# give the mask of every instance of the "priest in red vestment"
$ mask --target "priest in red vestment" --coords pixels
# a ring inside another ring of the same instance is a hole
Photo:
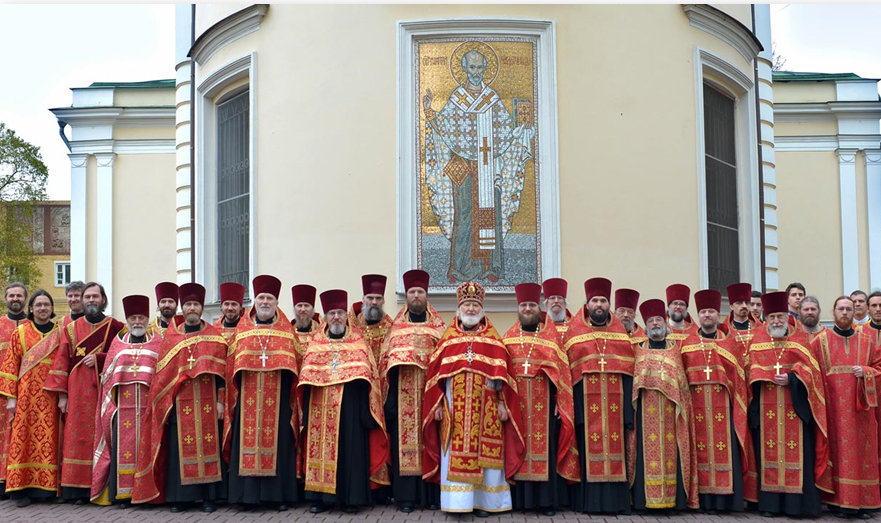
[[[175,322],[176,312],[178,308],[179,289],[176,283],[170,282],[161,282],[154,287],[155,294],[157,302],[157,310],[159,314],[150,325],[150,329],[161,337],[163,337],[167,328]]]
[[[534,510],[545,516],[554,516],[558,508],[569,505],[568,482],[577,482],[581,478],[574,429],[574,411],[569,363],[561,344],[561,338],[552,321],[542,321],[540,307],[542,288],[538,283],[522,283],[514,287],[518,305],[518,321],[504,334],[504,342],[510,356],[516,377],[526,450],[524,462],[513,478],[512,501],[514,510]]]
[[[634,355],[630,336],[623,325],[610,311],[611,281],[604,278],[591,278],[584,283],[586,303],[573,318],[562,342],[570,365],[573,388],[575,430],[580,466],[580,481],[570,487],[571,508],[576,512],[589,513],[629,514],[631,507],[629,477],[633,471],[629,463],[634,458],[627,447],[628,435],[634,429],[632,400]]]
[[[545,311],[545,318],[550,319],[556,329],[562,338],[565,334],[572,316],[568,309],[567,293],[568,291],[568,283],[565,279],[559,278],[549,278],[542,283],[542,288],[545,299],[543,303]]]
[[[662,300],[654,299],[641,303],[640,310],[649,340],[635,345],[633,404],[635,409],[635,473],[633,483],[633,506],[636,511],[651,509],[672,511],[699,508],[697,463],[694,436],[694,413],[687,379],[680,354],[680,343],[668,337],[665,306]]]
[[[423,406],[423,434],[425,445],[423,460],[423,477],[428,481],[441,484],[441,510],[449,512],[472,512],[479,517],[486,517],[489,513],[511,510],[512,502],[508,481],[520,470],[525,456],[525,440],[514,369],[502,338],[483,312],[484,287],[476,281],[461,283],[457,289],[458,314],[446,330],[430,360]]]
[[[82,295],[85,283],[81,281],[72,281],[65,288],[65,294],[70,312],[59,320],[57,321],[62,330],[66,329],[67,325],[73,321],[81,317],[85,314],[83,308]]]
[[[854,304],[851,298],[841,295],[833,305],[834,327],[818,334],[812,342],[812,351],[824,360],[829,442],[833,474],[833,493],[821,492],[821,498],[836,516],[868,519],[872,510],[881,508],[881,492],[879,488],[879,470],[875,465],[879,454],[876,414],[878,404],[876,382],[881,373],[881,346],[876,345],[866,332],[855,330],[853,326]]]
[[[383,344],[378,364],[386,426],[390,445],[390,468],[392,483],[392,496],[398,509],[405,513],[412,512],[417,505],[435,510],[440,508],[440,485],[425,482],[422,478],[422,461],[424,444],[421,429],[423,400],[428,363],[446,327],[444,320],[428,301],[429,273],[415,269],[404,273],[403,278],[407,301],[396,317]]]
[[[148,331],[150,308],[149,297],[141,295],[130,295],[122,299],[128,332],[117,335],[110,344],[102,373],[95,433],[95,457],[93,463],[91,498],[93,502],[104,505],[115,503],[128,508],[131,500],[141,435],[149,429],[143,423],[149,392],[160,351],[161,337]]]
[[[808,334],[790,324],[786,292],[773,292],[762,295],[763,308],[767,321],[753,339],[750,348],[748,378],[752,393],[748,416],[754,444],[759,485],[757,509],[767,516],[782,514],[789,516],[819,516],[821,512],[820,491],[832,493],[832,470],[828,444],[827,397],[824,384],[825,362],[812,348]]]
[[[216,509],[215,501],[226,498],[225,465],[221,457],[220,437],[223,427],[221,423],[225,412],[225,379],[227,345],[220,331],[201,319],[206,288],[194,282],[179,286],[179,293],[184,319],[169,326],[161,343],[159,356],[151,386],[148,405],[143,417],[141,438],[132,498],[133,503],[171,503],[171,513],[183,512],[188,504],[201,501],[202,512],[210,513]],[[160,336],[153,330],[153,340]]]
[[[319,316],[315,311],[315,304],[317,289],[311,285],[305,284],[299,284],[292,287],[292,302],[294,305],[294,318],[292,321],[297,342],[296,348],[298,356],[298,362],[302,364],[302,358],[309,344],[314,336],[323,329],[323,324]]]
[[[388,440],[384,425],[380,386],[372,351],[359,330],[352,328],[346,311],[347,293],[341,289],[322,292],[320,297],[325,314],[324,328],[313,337],[305,352],[297,392],[303,412],[300,449],[301,465],[305,478],[305,498],[312,503],[310,513],[320,513],[332,508],[339,508],[348,513],[356,513],[360,506],[372,506],[375,498],[370,490],[389,485],[387,463],[389,457]]]
[[[349,311],[350,318],[349,322],[352,327],[359,330],[373,352],[375,361],[379,361],[381,346],[393,322],[391,317],[383,311],[385,290],[387,279],[385,275],[372,274],[362,275],[362,283],[363,297],[361,302],[354,303]]]
[[[856,329],[867,334],[874,345],[881,349],[881,291],[874,291],[868,296],[867,301],[870,320]],[[879,470],[879,474],[881,474],[881,408],[875,408],[875,413],[876,421],[879,428],[879,435],[878,439],[879,445],[879,460],[878,464]]]
[[[90,282],[84,287],[83,296],[85,316],[70,323],[62,333],[61,343],[44,386],[46,390],[58,392],[58,407],[64,415],[61,481],[63,499],[81,504],[89,503],[92,482],[92,466],[100,376],[110,343],[125,327],[124,323],[104,315],[107,305],[107,297],[103,286],[95,282]]]
[[[673,340],[680,343],[697,330],[697,326],[693,322],[688,312],[689,302],[691,293],[689,287],[683,284],[672,284],[666,288],[666,296],[668,320],[668,325],[672,332],[668,335],[668,339]]]
[[[703,512],[743,512],[745,500],[756,502],[757,482],[751,436],[747,421],[748,390],[742,356],[733,336],[728,336],[719,329],[719,313],[722,297],[718,290],[703,290],[695,293],[694,298],[700,326],[698,332],[690,336],[682,344],[681,353],[689,384],[694,411],[694,423],[700,507]]]
[[[280,512],[301,500],[297,490],[297,440],[300,424],[296,393],[299,372],[294,331],[290,321],[277,305],[282,282],[271,274],[254,277],[252,284],[254,303],[238,324],[227,359],[228,412],[225,419],[224,454],[230,466],[228,503],[237,503],[247,510],[266,503]]]
[[[637,308],[640,294],[636,290],[625,288],[615,290],[615,316],[622,324],[631,338],[632,342],[641,342],[647,339],[645,331],[636,321]]]
[[[48,293],[40,288],[30,297],[28,319],[14,331],[0,365],[0,395],[5,398],[5,409],[12,418],[6,487],[7,491],[18,507],[28,506],[32,500],[53,500],[58,494],[59,448],[61,421],[56,394],[42,389],[61,339],[59,326],[51,320],[54,314],[54,302]]]
[[[752,287],[750,283],[738,283],[727,286],[727,291],[730,313],[726,318],[724,324],[724,330],[734,340],[736,352],[740,354],[744,368],[748,368],[748,358],[749,348],[757,330],[762,326],[762,322],[752,314],[750,310]]]
[[[235,282],[225,282],[220,285],[219,290],[221,305],[221,316],[215,321],[214,326],[220,330],[228,344],[232,343],[231,339],[242,316],[244,309],[243,305],[245,290],[244,286]]]
[[[0,318],[0,362],[4,356],[11,339],[19,326],[28,322],[24,308],[28,293],[23,283],[17,283],[8,284],[5,290],[5,299],[8,313]],[[4,491],[7,472],[7,466],[9,447],[9,436],[12,423],[12,419],[5,409],[0,409],[0,499],[5,499]]]

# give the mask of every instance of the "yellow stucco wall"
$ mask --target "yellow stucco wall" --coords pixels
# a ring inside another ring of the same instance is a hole
[[[173,126],[128,127],[120,127],[116,126],[113,131],[113,138],[116,140],[139,140],[162,139],[175,139],[175,130]]]
[[[778,122],[774,123],[775,138],[787,136],[833,136],[838,134],[837,123],[833,121],[823,122]],[[777,86],[775,86],[775,96],[777,91]]]
[[[836,101],[836,87],[834,82],[775,82],[774,87],[774,103],[804,103]]]
[[[130,107],[173,106],[175,103],[174,89],[131,89],[119,88],[114,90],[114,105],[118,107]]]
[[[752,13],[751,4],[709,4],[713,7],[722,11],[736,19],[736,20],[749,29],[752,29]]]
[[[835,152],[811,152],[783,153],[777,152],[777,189],[779,216],[779,269],[781,290],[794,280],[804,284],[808,294],[817,296],[821,300],[822,320],[831,319],[831,301],[842,293],[842,261],[839,194],[838,157]]]
[[[40,281],[35,285],[31,285],[28,290],[30,294],[36,290],[41,288],[47,291],[52,296],[56,316],[63,316],[69,312],[64,287],[55,287],[55,261],[70,261],[70,255],[39,255],[37,258],[37,265],[42,273]]]
[[[224,64],[255,51],[259,65],[251,87],[258,113],[256,153],[256,272],[277,274],[284,282],[281,306],[290,312],[290,285],[307,281],[320,289],[345,288],[353,301],[361,296],[360,274],[378,272],[394,277],[396,270],[397,21],[465,17],[506,17],[556,20],[556,28],[561,237],[543,239],[561,246],[562,276],[570,281],[570,309],[583,303],[582,281],[592,276],[608,276],[616,286],[640,289],[644,298],[661,297],[667,284],[680,281],[697,290],[699,281],[697,185],[695,46],[715,53],[752,76],[752,65],[723,41],[691,26],[680,5],[623,6],[603,5],[410,5],[356,6],[272,5],[258,31],[222,48],[196,71],[197,84]],[[228,6],[198,6],[196,10],[197,28],[206,28],[233,10]],[[386,289],[387,311],[396,310],[392,280]],[[507,328],[514,320],[514,315],[498,315],[497,326]],[[739,19],[749,12],[749,6],[728,6]]]

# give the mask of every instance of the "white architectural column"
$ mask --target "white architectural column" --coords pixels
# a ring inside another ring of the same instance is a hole
[[[95,155],[97,160],[97,181],[96,216],[96,280],[105,287],[108,303],[106,314],[111,316],[113,301],[113,227],[114,218],[113,213],[113,166],[116,155],[112,153],[101,153]]]
[[[86,216],[87,172],[88,154],[68,154],[71,164],[71,228],[70,233],[71,281],[86,281],[86,259],[87,249]]]
[[[176,165],[176,218],[175,222],[176,240],[176,278],[178,284],[192,282],[192,266],[191,261],[192,249],[191,234],[192,230],[191,215],[191,177],[192,169],[190,152],[191,146],[191,110],[192,106],[191,93],[192,84],[191,75],[191,63],[187,55],[191,45],[192,6],[188,4],[177,4],[175,12],[175,50],[176,72],[175,96],[176,112],[176,138],[175,143]],[[209,291],[209,302],[212,298],[213,292]]]
[[[859,257],[857,221],[856,161],[857,150],[845,149],[838,149],[839,161],[840,193],[842,244],[842,278],[843,286],[842,293],[847,294],[859,288]]]
[[[865,150],[864,155],[866,166],[867,205],[868,217],[869,245],[869,266],[870,290],[881,290],[881,150]],[[844,292],[849,292],[846,288]]]

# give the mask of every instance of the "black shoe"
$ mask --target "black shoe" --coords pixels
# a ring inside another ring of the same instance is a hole
[[[185,509],[183,505],[181,504],[173,504],[170,509],[171,514],[172,513],[180,513],[184,511]]]
[[[214,503],[208,501],[204,501],[201,508],[202,512],[207,513],[211,513],[215,512],[217,507]]]
[[[131,503],[129,502],[121,502],[116,505],[116,507],[119,509],[127,509],[131,507]]]
[[[552,507],[544,507],[539,509],[539,511],[542,515],[547,516],[553,516],[556,514],[556,510]]]
[[[252,504],[243,503],[239,503],[241,504],[238,504],[237,508],[239,512],[248,512],[252,510],[256,506]]]
[[[855,517],[858,519],[864,520],[871,519],[871,517],[868,513],[860,511]]]
[[[88,500],[80,498],[81,499],[77,499],[74,503],[74,505],[86,505],[88,502]]]
[[[359,508],[358,506],[354,505],[346,505],[344,508],[344,512],[351,514],[354,514],[358,512]]]
[[[473,511],[473,515],[477,517],[484,518],[488,517],[489,515],[490,514],[486,511],[481,509],[474,509]]]
[[[764,511],[760,513],[761,516],[766,517],[777,517],[775,516],[777,515],[767,511]]]
[[[31,500],[29,497],[25,496],[20,498],[16,501],[16,507],[21,508],[27,507],[31,504]]]
[[[438,504],[430,504],[428,507],[429,510],[434,510],[432,511],[440,510],[441,506]]]
[[[282,512],[288,511],[289,508],[287,504],[285,503],[279,503],[278,505],[277,503],[276,509],[277,511]]]
[[[327,510],[327,506],[325,504],[321,503],[315,503],[310,507],[309,512],[313,514],[316,514],[324,512]]]
[[[401,512],[406,513],[412,513],[414,510],[414,505],[409,503],[402,505],[399,509]]]

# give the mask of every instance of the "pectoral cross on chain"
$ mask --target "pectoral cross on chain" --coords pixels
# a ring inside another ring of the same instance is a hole
[[[468,362],[469,367],[472,366],[473,358],[474,360],[474,354],[473,349],[471,345],[470,344],[467,348],[466,358]]]
[[[192,368],[194,363],[196,360],[193,355],[194,354],[190,354],[189,358],[187,360],[190,366],[190,368]]]
[[[709,380],[712,372],[709,366],[707,366],[704,371],[707,380]]]
[[[607,363],[607,362],[602,355],[598,363],[601,368],[601,372],[604,373],[605,371],[605,367]]]
[[[331,363],[332,371],[333,375],[334,374],[336,373],[338,364],[339,364],[336,358],[334,358]]]
[[[133,376],[136,377],[139,369],[141,367],[136,363],[130,367],[133,372]]]
[[[266,361],[269,357],[264,353],[258,358],[261,360],[262,360],[262,367],[266,368]]]
[[[781,374],[781,372],[780,372],[783,366],[781,365],[779,361],[778,360],[774,367],[776,374]]]
[[[529,374],[529,370],[527,369],[532,366],[527,360],[522,364],[523,368],[523,373],[527,375]]]

